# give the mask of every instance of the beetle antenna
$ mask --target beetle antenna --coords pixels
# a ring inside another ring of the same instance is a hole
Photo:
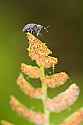
[[[51,27],[51,25],[49,25],[46,27],[47,29]]]
[[[48,32],[48,29],[52,26],[50,25],[47,26],[43,28]]]

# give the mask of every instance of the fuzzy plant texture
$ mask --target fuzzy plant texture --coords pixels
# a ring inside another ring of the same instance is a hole
[[[79,96],[80,91],[79,87],[76,83],[72,83],[67,89],[56,96],[52,98],[49,98],[48,95],[48,88],[53,88],[61,86],[65,84],[69,78],[69,75],[65,72],[54,73],[51,75],[46,75],[45,70],[46,69],[53,67],[58,63],[58,59],[54,57],[51,56],[52,52],[46,45],[45,43],[40,40],[35,36],[28,32],[27,34],[26,32],[27,43],[29,44],[29,48],[28,46],[27,50],[30,58],[36,62],[37,66],[28,65],[24,63],[21,64],[21,72],[17,79],[17,84],[21,91],[23,91],[26,96],[28,96],[33,99],[39,99],[41,100],[43,104],[43,108],[44,112],[37,112],[27,107],[20,102],[19,101],[14,95],[11,96],[9,104],[10,104],[11,109],[17,113],[19,115],[27,120],[29,120],[35,124],[33,125],[53,125],[50,120],[50,116],[51,112],[57,112],[55,113],[61,112],[67,109],[76,102]],[[59,125],[80,125],[83,121],[83,108],[80,108]],[[25,79],[24,75],[28,76],[28,77],[36,79],[40,79],[41,83],[41,87],[37,88],[34,88],[29,81]],[[14,125],[14,124],[4,120],[2,120],[1,123],[3,125]]]

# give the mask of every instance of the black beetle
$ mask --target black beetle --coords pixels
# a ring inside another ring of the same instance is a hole
[[[48,32],[47,28],[49,27],[46,28],[45,26],[39,24],[31,23],[30,24],[26,24],[23,29],[22,31],[26,33],[27,32],[31,32],[29,33],[36,34],[38,37],[41,33],[41,32],[45,30],[47,32]]]

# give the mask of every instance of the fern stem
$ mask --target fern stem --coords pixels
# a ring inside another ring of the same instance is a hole
[[[44,93],[42,97],[43,106],[44,108],[44,112],[46,119],[46,121],[44,125],[50,125],[49,120],[49,112],[46,105],[47,95],[47,84],[43,83],[42,84],[42,90]],[[45,71],[43,66],[40,66],[41,74],[41,78],[42,80],[45,76],[45,72],[44,74]]]

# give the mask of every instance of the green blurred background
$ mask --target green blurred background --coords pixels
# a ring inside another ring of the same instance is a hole
[[[59,59],[59,63],[56,68],[55,72],[66,71],[70,76],[72,81],[77,83],[80,87],[81,90],[79,99],[78,100],[72,107],[61,113],[52,113],[51,116],[51,120],[54,125],[58,125],[62,121],[70,114],[80,107],[83,106],[83,72],[83,40],[83,6],[83,2],[79,0],[0,0],[0,120],[4,119],[13,122],[17,125],[34,125],[34,124],[30,122],[25,120],[17,115],[16,113],[12,111],[9,105],[10,94],[11,95],[15,95],[22,103],[31,108],[33,108],[37,111],[41,111],[42,110],[42,106],[40,101],[36,100],[32,100],[24,95],[16,84],[16,78],[19,74],[20,70],[20,66],[21,62],[28,62],[27,56],[25,48],[26,48],[26,42],[25,37],[22,31],[22,29],[26,23],[30,23],[32,22],[50,26],[48,34],[46,34],[42,35],[42,39],[47,42],[48,46],[53,52],[53,56],[57,56]],[[72,83],[70,82],[64,86],[57,89],[49,90],[49,96],[55,95],[60,92],[64,89],[68,87],[68,85]]]

